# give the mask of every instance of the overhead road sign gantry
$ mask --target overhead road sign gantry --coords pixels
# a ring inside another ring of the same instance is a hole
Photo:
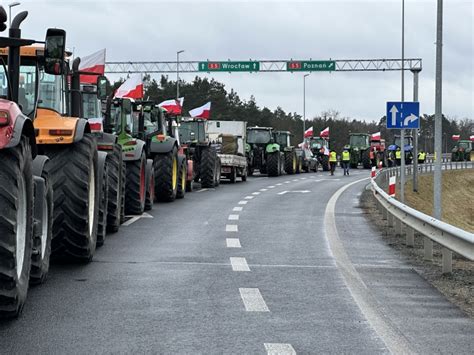
[[[386,113],[387,121],[387,129],[418,129],[420,124],[419,116],[419,102],[387,102],[387,109]]]
[[[317,71],[335,71],[336,67],[335,61],[329,60],[324,61],[318,60],[317,61],[313,60],[307,61],[296,60],[292,60],[287,62],[287,66],[286,67],[287,71],[310,71],[308,72]]]
[[[179,73],[220,72],[245,71],[243,70],[230,70],[228,69],[237,63],[243,64],[246,63],[252,63],[252,70],[244,70],[250,72],[254,71],[263,72],[285,72],[290,73],[294,71],[300,71],[295,69],[288,69],[288,63],[299,62],[304,63],[316,62],[318,61],[290,60],[257,60],[248,62],[238,61],[179,61]],[[422,69],[422,59],[418,58],[410,58],[404,60],[403,67],[401,59],[354,59],[326,61],[335,63],[335,71],[355,72],[356,71],[397,71],[402,70],[419,71]],[[176,73],[178,68],[178,63],[175,61],[112,61],[106,63],[105,71],[109,74],[113,74],[142,73],[146,74],[157,73]],[[226,63],[227,69],[224,69],[202,70],[200,66],[203,62],[206,65],[213,63],[213,65]],[[292,66],[297,66],[297,64],[292,64]]]
[[[202,62],[199,62],[198,68],[199,72],[256,72],[260,70],[260,63],[257,61],[206,61]]]

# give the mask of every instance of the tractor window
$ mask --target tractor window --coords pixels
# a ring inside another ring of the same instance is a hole
[[[266,144],[270,143],[272,136],[270,131],[268,130],[249,130],[247,133],[247,142],[250,144]]]
[[[288,140],[289,136],[286,134],[282,133],[278,133],[276,134],[275,135],[275,139],[276,143],[284,147],[286,147],[290,144],[288,144],[289,138]]]
[[[83,106],[83,117],[87,119],[92,118],[100,118],[101,116],[101,105],[100,101],[97,97],[97,94],[94,92],[83,92],[82,94]]]
[[[115,133],[119,134],[121,131],[121,116],[122,112],[121,105],[119,104],[113,103],[110,109],[110,125],[115,128],[113,128],[114,132]]]
[[[36,82],[36,67],[32,66],[21,66],[20,69],[19,95],[18,99],[22,109],[22,111],[25,115],[29,115],[33,111],[35,106],[36,92],[35,88]]]
[[[51,109],[61,114],[66,113],[66,102],[65,95],[64,78],[59,75],[54,75],[48,74],[41,70],[40,74],[39,97],[38,103],[38,107],[49,109]]]
[[[144,122],[144,126],[146,133],[151,133],[160,132],[162,131],[161,122],[158,110],[146,108],[145,106],[143,114]]]
[[[407,145],[412,145],[412,137],[405,137],[404,140],[404,144],[405,142],[404,146]],[[400,147],[401,147],[400,142],[401,144],[401,139],[400,137],[396,137],[395,140],[395,145],[399,146]]]
[[[370,145],[369,142],[369,137],[367,136],[357,135],[354,135],[350,136],[350,145],[353,146],[362,147],[366,146],[366,147]]]
[[[183,142],[188,142],[197,141],[201,142],[206,140],[204,122],[181,122],[179,129],[180,140]]]
[[[468,149],[470,148],[470,143],[466,142],[459,142],[458,145],[459,148]]]

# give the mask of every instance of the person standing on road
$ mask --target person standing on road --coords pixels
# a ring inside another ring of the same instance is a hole
[[[396,165],[399,166],[401,165],[401,153],[402,155],[400,147],[398,147],[395,153],[395,155]]]
[[[418,154],[418,163],[420,164],[424,164],[425,162],[426,157],[426,153],[422,150],[420,150],[420,152]]]
[[[337,153],[333,150],[332,149],[329,155],[329,160],[331,175],[334,175],[335,170],[337,163]]]
[[[344,175],[349,175],[350,156],[349,148],[346,146],[344,146],[344,151],[343,149],[341,163],[344,173]]]

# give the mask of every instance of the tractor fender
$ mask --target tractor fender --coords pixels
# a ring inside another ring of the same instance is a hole
[[[33,215],[35,223],[34,224],[34,235],[40,237],[43,226],[42,227],[43,215],[43,205],[42,201],[46,200],[47,198],[46,183],[45,179],[39,176],[33,176],[34,188],[34,200]]]
[[[21,114],[16,117],[15,122],[11,136],[11,139],[5,147],[9,148],[17,146],[20,142],[22,135],[28,137],[32,152],[32,158],[36,157],[38,151],[37,149],[35,133],[34,127],[32,121],[27,117]]]
[[[44,171],[44,168],[49,159],[47,156],[43,155],[37,155],[33,161],[32,166],[32,174],[35,176],[42,176],[42,172]]]
[[[150,153],[167,153],[171,151],[176,147],[177,147],[177,142],[176,138],[172,137],[166,137],[168,138],[164,141],[160,142],[161,141],[151,141],[149,149],[150,149]]]
[[[267,145],[265,149],[266,149],[266,153],[272,153],[278,151],[280,151],[280,147],[279,144],[275,143],[271,143]]]
[[[136,145],[135,145],[133,150],[123,150],[123,160],[126,161],[132,161],[139,160],[145,148],[145,142],[141,140],[137,139],[136,140]],[[124,148],[123,146],[122,149]]]
[[[108,143],[113,144],[117,143],[118,139],[116,135],[109,133],[102,133],[101,137],[100,138],[99,142],[104,143]]]
[[[150,176],[154,168],[153,167],[153,160],[151,159],[147,159],[146,162],[146,166],[145,173],[146,175],[145,180],[147,183],[146,187],[147,186],[148,186],[148,181],[149,183]],[[146,188],[148,189],[148,187]]]
[[[190,160],[187,160],[187,181],[191,181],[193,180],[195,176],[194,171],[194,161],[192,159],[188,159]]]
[[[75,143],[81,141],[84,136],[85,133],[90,133],[90,127],[88,121],[85,119],[81,119],[81,118],[77,120],[76,127],[74,135],[74,139],[73,142]]]

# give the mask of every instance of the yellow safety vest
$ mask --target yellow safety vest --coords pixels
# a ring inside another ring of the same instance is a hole
[[[426,157],[426,153],[421,153],[420,151],[419,156],[419,160],[420,160],[424,161]]]
[[[396,159],[401,159],[401,151],[399,150],[397,150],[395,154]]]
[[[337,158],[336,151],[335,153],[334,151],[330,153],[329,161],[332,162],[337,162]]]
[[[350,152],[345,150],[345,151],[342,152],[342,161],[350,161]]]

